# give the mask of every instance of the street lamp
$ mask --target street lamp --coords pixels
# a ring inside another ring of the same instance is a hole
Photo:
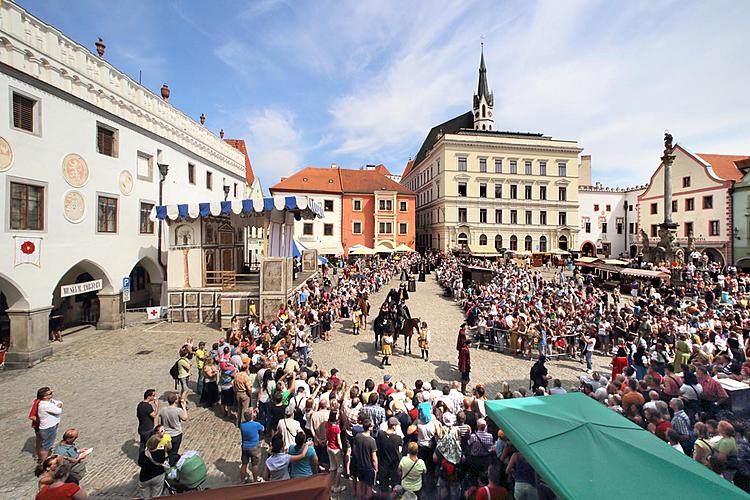
[[[167,272],[167,268],[162,259],[162,220],[159,218],[158,225],[158,236],[157,243],[158,261],[163,271],[164,279],[164,283],[166,283]],[[169,170],[169,164],[157,163],[160,177],[159,180],[159,205],[163,206],[163,185]]]

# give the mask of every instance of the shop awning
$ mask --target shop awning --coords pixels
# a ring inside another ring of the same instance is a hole
[[[374,255],[376,252],[372,249],[366,246],[362,245],[355,245],[351,247],[350,246],[348,254],[351,255]]]
[[[551,249],[549,253],[556,255],[571,255],[569,251],[563,250],[559,248]]]
[[[561,395],[487,401],[485,405],[488,414],[560,499],[595,500],[604,498],[633,499],[665,498],[690,500],[719,499],[725,500],[744,499],[748,496],[728,481],[632,422],[582,393],[570,393]],[[614,460],[623,466],[606,467],[601,464],[612,464]]]
[[[659,278],[670,278],[670,274],[660,271],[656,270],[652,270],[629,268],[624,268],[620,271],[622,275],[638,277],[646,278],[650,279]]]
[[[374,249],[374,253],[394,253],[394,249],[382,244],[378,244]]]
[[[484,257],[498,256],[499,254],[495,251],[494,247],[487,245],[483,245],[469,244],[468,246],[470,254],[477,256],[486,256]]]
[[[400,253],[411,253],[415,252],[415,250],[402,243],[397,246],[394,250],[395,252]]]
[[[258,214],[275,211],[295,211],[304,219],[323,218],[323,207],[311,198],[304,196],[265,197],[263,200],[239,200],[167,205],[161,205],[153,208],[150,216],[151,220],[174,220],[195,219],[204,217],[234,214]]]
[[[592,266],[596,263],[601,261],[601,259],[594,257],[579,257],[575,262],[575,264],[580,265],[588,266]]]
[[[619,266],[625,266],[629,264],[630,263],[621,259],[604,259],[603,261],[605,264]]]
[[[306,248],[311,249],[317,250],[319,254],[324,255],[343,255],[344,252],[341,243],[337,241],[304,241],[303,244]]]

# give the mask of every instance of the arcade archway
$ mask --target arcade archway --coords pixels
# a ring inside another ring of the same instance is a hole
[[[595,257],[596,255],[596,249],[593,243],[589,241],[586,241],[581,247],[581,254],[584,256],[591,257]]]
[[[150,257],[144,257],[134,266],[129,275],[130,279],[130,299],[127,305],[128,309],[154,306],[161,304],[161,298],[163,279],[162,270]]]
[[[8,311],[15,309],[24,309],[28,308],[28,303],[25,296],[19,287],[9,279],[0,274],[0,350],[5,351],[10,347],[11,337],[11,323]]]
[[[70,268],[60,279],[52,292],[52,311],[50,315],[50,320],[54,327],[61,329],[87,324],[96,325],[100,318],[101,310],[100,293],[113,293],[113,285],[107,273],[97,264],[89,260],[83,260]]]

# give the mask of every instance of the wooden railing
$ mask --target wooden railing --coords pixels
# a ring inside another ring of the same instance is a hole
[[[243,274],[237,273],[233,271],[206,271],[204,277],[204,287],[219,287],[225,290],[238,290],[250,288],[259,284],[259,273]]]

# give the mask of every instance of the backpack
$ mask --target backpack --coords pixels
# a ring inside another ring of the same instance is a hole
[[[177,380],[178,379],[179,369],[179,360],[177,360],[172,366],[169,371],[169,374],[173,380]]]

